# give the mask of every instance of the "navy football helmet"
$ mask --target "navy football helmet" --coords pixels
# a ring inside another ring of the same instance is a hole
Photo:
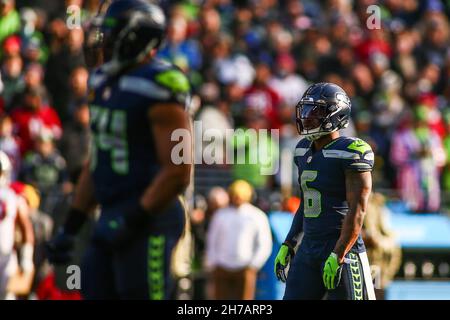
[[[166,19],[163,10],[155,4],[151,4],[146,0],[114,0],[107,8],[105,13],[98,19],[96,32],[94,37],[97,42],[97,47],[101,47],[103,67],[106,72],[112,74],[116,74],[129,67],[137,64],[141,62],[147,57],[149,52],[160,47],[163,41],[166,30]]]
[[[312,141],[338,130],[347,127],[349,123],[351,108],[351,103],[349,98],[342,88],[332,83],[318,83],[312,85],[307,89],[296,107],[296,123],[299,134],[304,136],[308,139]]]

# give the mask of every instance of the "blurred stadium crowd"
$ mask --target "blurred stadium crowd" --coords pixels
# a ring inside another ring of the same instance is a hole
[[[236,149],[244,148],[248,158],[260,148],[267,148],[271,161],[280,161],[280,172],[272,176],[259,174],[263,163],[224,165],[196,165],[191,217],[195,244],[194,269],[202,270],[209,223],[215,210],[228,204],[225,188],[234,180],[247,180],[256,192],[252,202],[265,212],[282,210],[294,213],[298,204],[298,183],[291,155],[299,138],[295,125],[295,105],[310,83],[324,81],[336,83],[348,93],[352,102],[352,123],[344,134],[357,136],[369,142],[375,152],[374,190],[402,199],[412,212],[436,212],[446,208],[444,193],[450,192],[450,1],[442,0],[321,0],[261,0],[257,1],[207,0],[186,1],[159,1],[170,17],[166,42],[158,56],[173,62],[189,75],[193,88],[191,112],[195,120],[202,121],[204,131],[210,128],[218,129],[225,137],[225,130],[234,128],[279,129],[279,137],[269,136],[254,147],[246,142],[231,145]],[[34,298],[75,298],[74,294],[57,291],[40,247],[60,222],[81,168],[87,158],[89,147],[88,71],[83,53],[84,33],[81,28],[68,28],[66,8],[73,4],[81,8],[81,23],[86,26],[97,13],[100,0],[0,0],[0,150],[7,154],[12,164],[11,177],[12,187],[19,196],[27,200],[36,238],[35,260],[36,274],[33,289]],[[367,6],[376,4],[380,10],[381,28],[369,30]],[[374,212],[382,211],[384,197],[378,193],[373,202]]]

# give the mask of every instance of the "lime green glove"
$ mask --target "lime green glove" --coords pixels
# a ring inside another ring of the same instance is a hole
[[[341,276],[342,269],[342,265],[339,264],[337,255],[333,252],[329,255],[329,256],[325,262],[324,268],[323,271],[323,281],[325,286],[328,290],[332,290],[336,288],[339,284]]]
[[[293,257],[295,253],[293,247],[289,244],[285,242],[286,243],[283,243],[275,259],[274,268],[274,272],[276,276],[279,281],[286,282],[287,278],[287,272],[286,268],[289,266],[290,262]]]

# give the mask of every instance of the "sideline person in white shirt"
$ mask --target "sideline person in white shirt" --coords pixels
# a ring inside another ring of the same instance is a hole
[[[229,191],[231,205],[225,208],[219,209],[213,216],[207,233],[207,249],[206,260],[207,266],[212,272],[214,287],[214,299],[254,300],[257,274],[270,256],[272,249],[272,237],[269,222],[265,213],[250,203],[253,194],[253,190],[249,183],[242,180],[237,180],[230,186]]]

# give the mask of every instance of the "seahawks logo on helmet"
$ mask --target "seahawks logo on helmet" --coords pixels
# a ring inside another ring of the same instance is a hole
[[[316,140],[322,136],[347,127],[349,122],[351,107],[350,99],[342,88],[332,83],[318,83],[310,86],[306,91],[296,107],[296,123],[299,134],[304,136],[310,140]]]

